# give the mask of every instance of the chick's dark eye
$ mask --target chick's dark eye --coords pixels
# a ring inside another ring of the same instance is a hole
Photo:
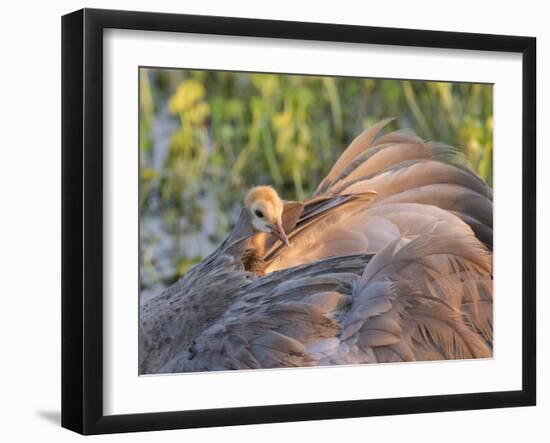
[[[259,210],[255,210],[255,215],[260,218],[263,218],[264,216],[263,212]]]

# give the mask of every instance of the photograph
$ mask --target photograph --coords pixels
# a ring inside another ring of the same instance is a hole
[[[139,66],[139,147],[139,267],[139,301],[138,374],[145,375],[260,369],[281,370],[325,366],[493,359],[493,83],[480,83],[226,71]]]

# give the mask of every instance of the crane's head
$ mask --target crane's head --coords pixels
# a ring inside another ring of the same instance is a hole
[[[282,216],[284,206],[276,191],[271,186],[258,186],[251,189],[245,198],[244,203],[254,230],[258,232],[270,233],[274,235],[288,246],[289,242],[282,225]]]

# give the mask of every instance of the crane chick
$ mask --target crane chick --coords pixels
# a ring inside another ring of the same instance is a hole
[[[246,196],[244,201],[245,207],[248,212],[253,229],[256,233],[272,234],[288,246],[289,241],[282,225],[282,217],[284,206],[276,191],[270,186],[258,186],[251,189]],[[255,236],[263,240],[265,236]]]
[[[258,275],[263,275],[265,268],[264,258],[266,253],[266,245],[272,244],[274,239],[278,239],[288,247],[290,244],[284,229],[282,221],[284,206],[276,191],[270,186],[257,186],[250,190],[244,200],[244,206],[246,217],[248,224],[251,229],[251,235],[248,239],[242,261],[245,269]]]

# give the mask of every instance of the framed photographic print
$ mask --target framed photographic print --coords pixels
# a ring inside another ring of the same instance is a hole
[[[62,297],[62,426],[84,434],[92,434],[535,405],[536,398],[535,311],[536,282],[535,38],[216,17],[84,9],[62,17],[63,292]]]

